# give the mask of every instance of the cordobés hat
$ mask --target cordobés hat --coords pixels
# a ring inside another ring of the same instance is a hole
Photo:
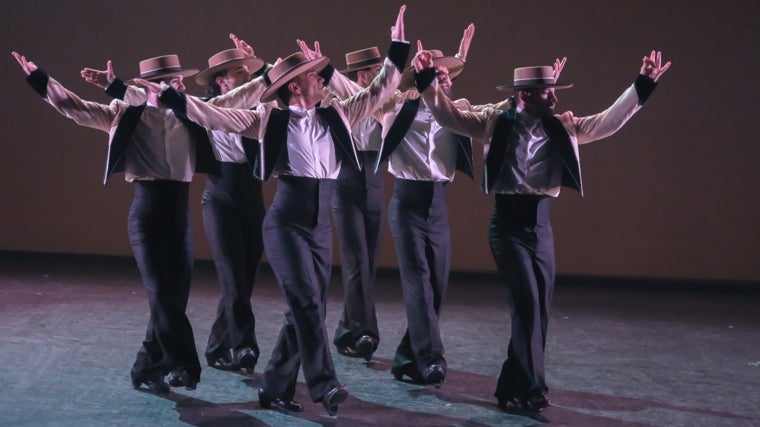
[[[464,67],[464,61],[459,58],[452,56],[444,56],[441,50],[431,50],[432,58],[434,67],[443,66],[449,70],[449,78],[453,79],[463,71]],[[400,91],[405,91],[414,87],[414,67],[412,66],[404,70],[398,88]]]
[[[564,89],[572,87],[573,84],[555,82],[554,73],[554,68],[550,66],[532,66],[528,67],[514,68],[514,77],[512,85],[497,86],[497,90],[503,91],[524,88],[547,88]]]
[[[265,63],[261,58],[246,56],[246,52],[240,49],[229,49],[217,53],[208,59],[208,68],[202,71],[195,76],[196,83],[204,86],[209,84],[211,77],[220,72],[241,66],[247,66],[251,73],[255,73],[261,69]]]
[[[183,70],[180,64],[177,54],[170,54],[147,59],[140,61],[139,66],[140,73],[139,78],[147,80],[154,80],[172,76],[178,76],[187,77],[195,74],[199,71],[196,69],[187,69]]]
[[[378,47],[369,47],[371,48],[362,49],[345,54],[347,69],[340,71],[344,74],[368,68],[377,65],[382,64],[384,59],[380,54]]]
[[[329,60],[326,56],[309,61],[303,53],[298,52],[290,55],[274,65],[267,74],[267,79],[271,82],[265,91],[261,94],[261,102],[270,102],[275,98],[277,90],[288,82],[302,73],[313,70],[320,71],[328,64]]]

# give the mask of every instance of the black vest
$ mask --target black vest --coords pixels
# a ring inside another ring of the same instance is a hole
[[[483,178],[482,187],[485,193],[490,193],[504,165],[504,161],[507,150],[512,138],[512,131],[516,116],[515,109],[501,111],[494,129],[488,154],[484,160]],[[564,166],[561,185],[567,187],[575,189],[582,195],[582,184],[578,160],[573,149],[572,143],[568,134],[561,122],[554,116],[542,119],[543,127],[550,141],[559,152],[562,157]]]

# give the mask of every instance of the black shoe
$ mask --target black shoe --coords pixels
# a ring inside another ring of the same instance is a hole
[[[444,381],[445,375],[445,370],[441,364],[435,363],[427,366],[423,374],[423,378],[425,383],[435,385],[440,384]]]
[[[301,412],[304,410],[304,406],[300,403],[296,401],[290,400],[287,401],[280,398],[273,399],[264,392],[263,387],[258,389],[259,404],[261,408],[266,409],[271,409],[273,404],[277,408],[284,411],[289,412]]]
[[[147,391],[156,394],[165,394],[170,392],[170,388],[168,384],[159,376],[152,378],[137,378],[133,376],[132,379],[132,384],[135,389],[141,390],[141,385],[145,385],[147,387]]]
[[[538,391],[530,393],[520,401],[524,409],[531,412],[539,412],[550,405],[550,401],[545,393]]]
[[[194,390],[197,384],[197,380],[192,379],[189,373],[185,369],[179,368],[170,372],[167,376],[167,380],[168,384],[172,387],[184,387],[188,390]]]
[[[370,361],[374,352],[375,344],[373,338],[367,335],[363,335],[355,341],[354,346],[336,346],[339,353],[345,356],[355,358],[362,358],[366,361]]]
[[[348,389],[344,385],[340,385],[335,387],[330,390],[322,397],[321,402],[323,406],[327,411],[328,415],[333,416],[337,414],[338,410],[338,404],[343,403],[347,399],[348,395]]]
[[[206,358],[208,366],[217,369],[229,371],[233,371],[240,370],[240,365],[234,361],[230,351],[225,351],[218,355],[206,355]]]
[[[391,368],[391,372],[394,378],[398,381],[402,381],[404,376],[410,377],[412,383],[419,384],[423,384],[426,382],[422,376],[417,370],[413,363],[406,363],[400,366],[396,365]]]
[[[237,351],[235,355],[235,360],[238,366],[238,369],[244,369],[247,373],[252,374],[257,363],[258,359],[258,354],[255,353],[253,349],[246,347]]]
[[[368,335],[363,335],[357,339],[355,343],[356,354],[360,357],[363,357],[368,363],[371,359],[375,349],[375,342],[373,338]]]

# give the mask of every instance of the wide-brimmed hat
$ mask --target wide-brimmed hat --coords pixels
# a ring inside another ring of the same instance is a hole
[[[550,66],[530,66],[528,67],[520,67],[514,69],[514,76],[512,84],[508,85],[497,86],[496,89],[504,91],[525,88],[545,88],[564,89],[572,87],[574,84],[561,83],[555,81],[554,72],[554,68]]]
[[[384,59],[381,55],[379,49],[373,46],[369,48],[358,50],[345,54],[347,69],[340,71],[345,74],[368,68],[373,66],[382,64]]]
[[[182,69],[178,56],[175,54],[170,54],[146,59],[139,62],[139,67],[140,73],[139,78],[146,80],[154,80],[177,76],[187,77],[195,74],[199,71],[196,69]],[[127,82],[128,85],[133,79]]]
[[[242,66],[247,66],[249,70],[252,74],[260,70],[266,62],[260,58],[247,56],[246,52],[240,49],[229,49],[217,53],[208,59],[208,68],[198,73],[195,77],[196,83],[204,86],[209,84],[211,77],[220,72]]]
[[[459,58],[452,56],[444,56],[441,50],[428,50],[432,53],[433,65],[434,67],[443,66],[449,70],[449,78],[453,79],[463,71],[464,67],[464,61]],[[405,69],[402,75],[398,88],[400,91],[405,91],[415,86],[414,77],[414,67],[412,66]]]
[[[282,86],[294,78],[302,73],[313,70],[320,71],[329,63],[329,57],[323,57],[312,60],[308,60],[306,56],[301,52],[297,52],[290,55],[279,62],[272,67],[267,74],[267,78],[271,82],[265,91],[261,94],[261,102],[270,102],[275,98],[277,90]]]

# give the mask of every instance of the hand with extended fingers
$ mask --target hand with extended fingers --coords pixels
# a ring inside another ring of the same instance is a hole
[[[417,44],[418,50],[414,57],[412,61],[416,73],[418,73],[428,68],[433,68],[434,63],[431,51],[424,50],[421,40],[418,40]]]
[[[81,77],[87,82],[102,88],[106,88],[116,78],[113,70],[112,61],[108,59],[106,66],[106,70],[98,70],[86,67],[80,71]]]
[[[307,58],[307,59],[312,60],[317,59],[323,57],[320,47],[319,41],[314,41],[314,49],[309,48],[308,44],[304,41],[300,39],[297,39],[297,43],[301,51]]]
[[[27,60],[26,57],[14,51],[13,50],[12,54],[19,64],[25,73],[28,75],[37,70],[38,67],[32,62]]]
[[[473,23],[470,23],[465,29],[461,40],[458,52],[455,56],[463,61],[466,61],[467,56],[475,31],[475,27]]]
[[[652,50],[649,56],[644,56],[642,60],[642,66],[639,74],[652,78],[656,82],[660,77],[670,67],[671,63],[670,61],[663,65],[662,64],[662,56],[660,51]]]
[[[235,48],[245,51],[247,57],[255,57],[254,49],[245,41],[238,38],[234,33],[229,33],[229,37],[233,42],[235,44]]]
[[[554,70],[554,78],[555,84],[559,79],[560,75],[565,65],[567,59],[568,58],[564,57],[562,59],[556,58],[554,64],[553,68]]]
[[[406,41],[405,37],[404,28],[404,14],[406,9],[406,5],[402,5],[399,10],[396,21],[395,25],[391,27],[391,39],[398,41]]]

